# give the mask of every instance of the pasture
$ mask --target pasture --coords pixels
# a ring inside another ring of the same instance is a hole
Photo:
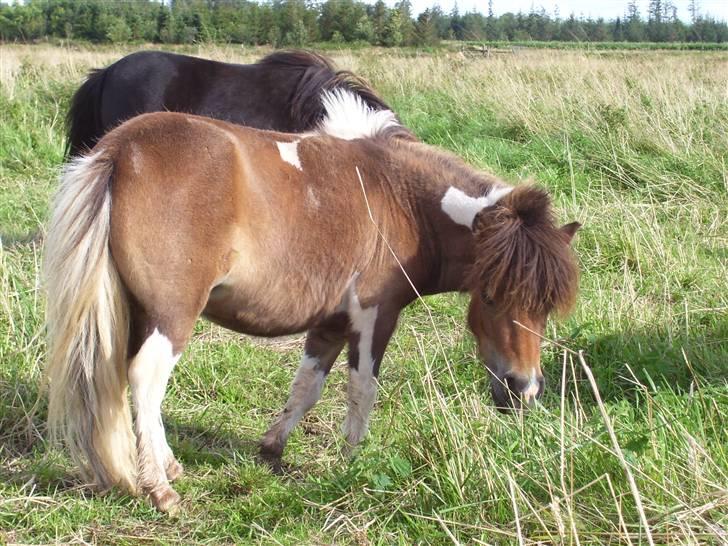
[[[581,267],[581,294],[572,316],[549,324],[542,356],[548,386],[540,407],[525,416],[500,414],[491,407],[488,377],[464,323],[466,298],[454,294],[425,299],[407,310],[382,364],[380,392],[368,438],[352,458],[342,454],[340,427],[345,411],[346,365],[335,365],[321,400],[290,437],[283,473],[275,473],[256,458],[258,440],[285,401],[300,355],[303,337],[274,340],[249,339],[202,321],[172,377],[163,409],[169,442],[186,471],[176,487],[184,499],[178,516],[158,514],[147,501],[113,492],[97,496],[82,486],[67,458],[44,442],[45,401],[41,389],[44,348],[42,321],[44,303],[39,276],[43,230],[64,151],[64,116],[71,95],[89,68],[108,64],[131,50],[2,45],[0,49],[0,495],[0,542],[335,544],[725,544],[728,533],[728,52],[524,50],[487,59],[440,53],[418,56],[409,51],[370,49],[330,52],[337,65],[363,75],[422,140],[448,149],[511,182],[532,178],[553,192],[559,220],[584,223],[574,243]],[[252,62],[268,50],[208,45],[180,51],[232,62]]]

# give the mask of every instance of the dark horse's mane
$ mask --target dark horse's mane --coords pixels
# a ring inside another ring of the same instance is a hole
[[[244,111],[231,98],[216,105],[217,111],[195,110],[193,103],[180,111],[209,116],[259,128],[288,132],[304,132],[314,129],[326,114],[321,99],[322,92],[337,89],[349,90],[359,96],[368,107],[374,110],[390,110],[388,106],[363,79],[346,70],[338,70],[329,59],[313,52],[302,50],[283,50],[272,53],[251,65],[238,65],[195,59],[196,67],[204,77],[212,66],[222,66],[236,77],[242,94],[255,85],[256,75],[267,71],[284,91],[287,102],[283,103],[278,93],[276,102],[270,104],[262,98],[268,96],[258,88],[257,98],[246,104],[250,111]],[[118,83],[110,71],[127,57],[103,69],[94,69],[72,98],[67,117],[67,152],[73,155],[93,146],[104,133],[134,115],[153,111],[176,110],[174,105],[170,103],[165,89],[161,97],[149,98],[140,84],[121,90],[124,97],[133,107],[116,106],[116,110],[108,111],[102,97],[125,83]],[[216,84],[214,79],[203,79],[212,91],[230,85],[230,76]],[[142,55],[181,59],[191,58],[160,52],[134,53],[137,59]],[[171,73],[162,63],[154,77],[174,79]],[[412,133],[405,129],[400,131],[402,138],[414,139]],[[262,114],[266,107],[272,111],[269,115]]]
[[[310,51],[300,50],[285,50],[272,53],[260,60],[257,64],[262,65],[286,67],[301,70],[305,70],[291,100],[290,109],[292,118],[296,119],[302,126],[313,127],[326,115],[321,100],[321,92],[342,89],[348,90],[360,96],[369,107],[376,110],[392,110],[389,106],[376,94],[365,80],[350,71],[344,70],[338,70],[328,58]]]

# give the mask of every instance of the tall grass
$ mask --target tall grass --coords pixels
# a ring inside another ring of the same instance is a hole
[[[337,63],[365,75],[424,141],[449,148],[475,164],[513,181],[531,177],[553,191],[560,219],[585,223],[575,243],[582,270],[582,293],[574,316],[549,326],[542,354],[549,387],[540,407],[526,416],[498,414],[489,404],[488,379],[464,324],[465,299],[455,294],[426,299],[408,309],[382,365],[381,392],[369,439],[351,460],[342,455],[338,431],[345,409],[345,365],[336,366],[321,401],[292,436],[285,475],[275,475],[255,460],[255,442],[284,401],[301,349],[300,337],[271,343],[239,336],[202,322],[174,375],[164,409],[171,444],[188,471],[178,486],[185,503],[177,520],[155,513],[145,502],[115,494],[97,496],[83,488],[66,459],[43,443],[44,400],[38,393],[44,351],[41,328],[42,300],[38,286],[39,240],[63,150],[62,119],[70,94],[88,67],[109,62],[124,52],[1,46],[0,57],[0,397],[0,538],[7,542],[113,542],[254,543],[711,544],[728,542],[728,306],[726,301],[728,58],[725,53],[631,53],[627,55],[530,50],[489,59],[469,59],[456,55],[419,56],[373,49],[335,53]],[[262,51],[208,46],[187,52],[247,63]]]
[[[470,45],[503,48],[519,48],[523,47],[545,49],[587,50],[630,51],[654,51],[658,50],[671,51],[699,51],[728,50],[728,44],[723,42],[622,42],[556,41],[517,40],[519,41],[472,41],[467,43]]]

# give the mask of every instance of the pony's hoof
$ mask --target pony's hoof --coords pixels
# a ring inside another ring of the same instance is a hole
[[[284,448],[280,443],[266,443],[264,440],[259,447],[259,460],[264,464],[269,467],[273,474],[282,475],[286,473],[286,465],[283,463],[282,456]]]
[[[358,444],[352,444],[346,439],[340,449],[340,456],[345,459],[350,459],[354,457],[358,451]]]
[[[174,457],[167,463],[165,471],[168,481],[172,482],[178,479],[182,475],[184,470],[182,465]]]
[[[173,515],[179,510],[179,505],[181,498],[179,494],[169,486],[158,491],[154,491],[149,494],[153,505],[161,512]]]
[[[279,442],[269,442],[264,439],[259,446],[259,453],[261,458],[266,461],[271,462],[276,462],[281,460],[284,448]]]

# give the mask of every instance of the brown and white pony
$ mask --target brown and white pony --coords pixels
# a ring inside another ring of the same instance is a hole
[[[261,441],[264,455],[280,457],[292,428],[318,399],[327,374],[345,344],[349,350],[348,410],[343,431],[350,446],[362,440],[376,395],[379,364],[402,309],[420,295],[464,290],[471,294],[468,322],[491,373],[495,403],[505,407],[531,403],[543,392],[539,339],[550,311],[567,311],[575,300],[578,273],[569,243],[579,224],[555,225],[548,194],[528,184],[512,188],[433,147],[396,137],[400,129],[391,111],[372,112],[354,94],[334,91],[326,96],[327,117],[316,132],[294,135],[257,130],[188,114],[156,113],[138,116],[106,135],[89,154],[68,164],[55,201],[46,244],[49,410],[50,429],[63,437],[87,478],[103,489],[118,484],[132,492],[148,494],[157,508],[166,512],[180,501],[170,484],[183,471],[166,442],[160,411],[168,379],[201,315],[230,329],[262,337],[308,331],[304,352],[287,404]],[[130,386],[135,415],[133,430],[126,385]]]

